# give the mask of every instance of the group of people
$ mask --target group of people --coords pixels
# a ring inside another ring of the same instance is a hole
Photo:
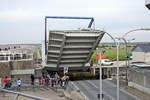
[[[50,85],[52,87],[60,85],[62,87],[66,87],[68,84],[69,80],[69,76],[65,75],[64,76],[60,76],[56,73],[51,75],[47,74],[43,74],[41,78],[40,76],[38,79],[39,81],[39,85],[42,86],[49,86]]]
[[[4,89],[10,88],[12,85],[12,83],[10,79],[9,80],[7,76],[5,76],[5,77],[2,81],[3,85],[2,83],[3,86],[1,86],[5,88]],[[22,83],[20,79],[19,77],[16,83],[18,88],[20,88],[20,87]]]
[[[38,77],[39,82],[39,86],[44,86],[48,87],[49,86],[53,87],[58,86],[63,87],[67,87],[67,86],[69,82],[69,76],[66,75],[60,76],[56,73],[55,74],[51,74],[51,75],[47,73],[48,74],[42,74],[42,76],[40,77]],[[5,89],[10,88],[12,84],[11,79],[10,81],[7,77],[7,75],[3,80],[4,87]],[[20,78],[18,78],[16,82],[17,88],[19,91],[22,84],[22,82]],[[34,75],[31,75],[31,85],[35,86],[34,85],[35,78]]]

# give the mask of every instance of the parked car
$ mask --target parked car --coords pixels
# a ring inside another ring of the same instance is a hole
[[[111,60],[107,59],[102,59],[101,64],[104,65],[113,65],[114,64]]]

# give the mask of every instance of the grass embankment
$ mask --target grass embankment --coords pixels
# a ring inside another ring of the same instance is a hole
[[[117,51],[116,47],[105,47],[105,50],[106,58],[111,60],[114,61],[117,59]],[[119,60],[126,60],[126,50],[124,46],[120,46],[119,51]],[[100,50],[96,50],[92,56],[91,58],[94,62],[95,64],[96,62],[96,54],[102,52],[101,48]],[[131,52],[133,48],[134,47],[128,47],[128,52]]]

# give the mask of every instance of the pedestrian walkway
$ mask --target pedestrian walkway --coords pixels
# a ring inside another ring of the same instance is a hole
[[[138,98],[140,99],[138,100],[150,100],[150,94],[146,93],[143,92],[139,90],[132,87],[126,86],[127,87],[123,87],[122,89],[135,96]]]
[[[29,94],[35,96],[46,98],[52,100],[84,100],[84,98],[80,93],[79,91],[74,90],[71,88],[69,88],[69,85],[67,89],[60,86],[61,85],[55,85],[54,87],[48,86],[50,87],[44,86],[42,86],[42,87],[37,84],[34,86],[34,89],[32,85],[28,84],[23,84],[23,86],[21,86],[21,88],[19,92]],[[6,93],[4,98],[1,92],[0,93],[0,100],[13,100],[14,96],[15,96],[14,94]],[[18,91],[17,88],[17,87],[18,86],[14,85],[10,88],[7,89],[13,91]],[[17,99],[20,100],[33,100],[25,97],[24,97],[21,96]]]
[[[150,100],[150,94],[146,93],[143,92],[135,88],[127,86],[126,83],[126,81],[124,80],[120,80],[120,88],[130,94],[138,98],[140,99],[138,100]],[[111,82],[116,85],[116,80],[112,80],[108,81]]]
[[[44,90],[43,88],[42,90],[38,90],[34,91],[30,90],[26,91],[20,91],[23,93],[29,94],[35,96],[42,97],[52,100],[66,100],[66,97],[63,95],[59,96],[61,95],[57,95],[59,94],[55,92],[51,89],[47,90],[46,89]],[[0,94],[0,100],[14,100],[12,99],[16,96],[14,94],[6,93],[4,98],[1,92]],[[20,96],[19,96],[18,100],[34,100],[29,98],[28,98]]]

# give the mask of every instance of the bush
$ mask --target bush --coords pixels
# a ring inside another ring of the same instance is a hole
[[[116,61],[117,57],[117,52],[116,47],[110,48],[109,46],[109,48],[105,50],[105,52],[107,59],[109,59],[113,61]],[[119,60],[126,60],[126,50],[125,49],[121,49],[121,48],[120,46],[119,53]],[[96,53],[98,53],[102,52],[101,48],[100,50],[95,51],[91,58],[92,61],[93,59],[94,63],[95,65],[97,63],[96,58]],[[129,47],[131,48],[128,48],[129,52],[131,52],[133,47]]]
[[[91,75],[90,72],[76,72],[68,74],[69,76],[71,81],[82,80],[88,80],[99,79],[99,73],[95,73],[97,74],[94,76]],[[104,79],[108,77],[105,75],[102,76],[103,80]]]
[[[69,74],[70,78],[71,81],[80,80],[85,80],[96,79],[97,76],[93,76],[89,73],[91,72],[73,72],[75,73],[71,73]]]

